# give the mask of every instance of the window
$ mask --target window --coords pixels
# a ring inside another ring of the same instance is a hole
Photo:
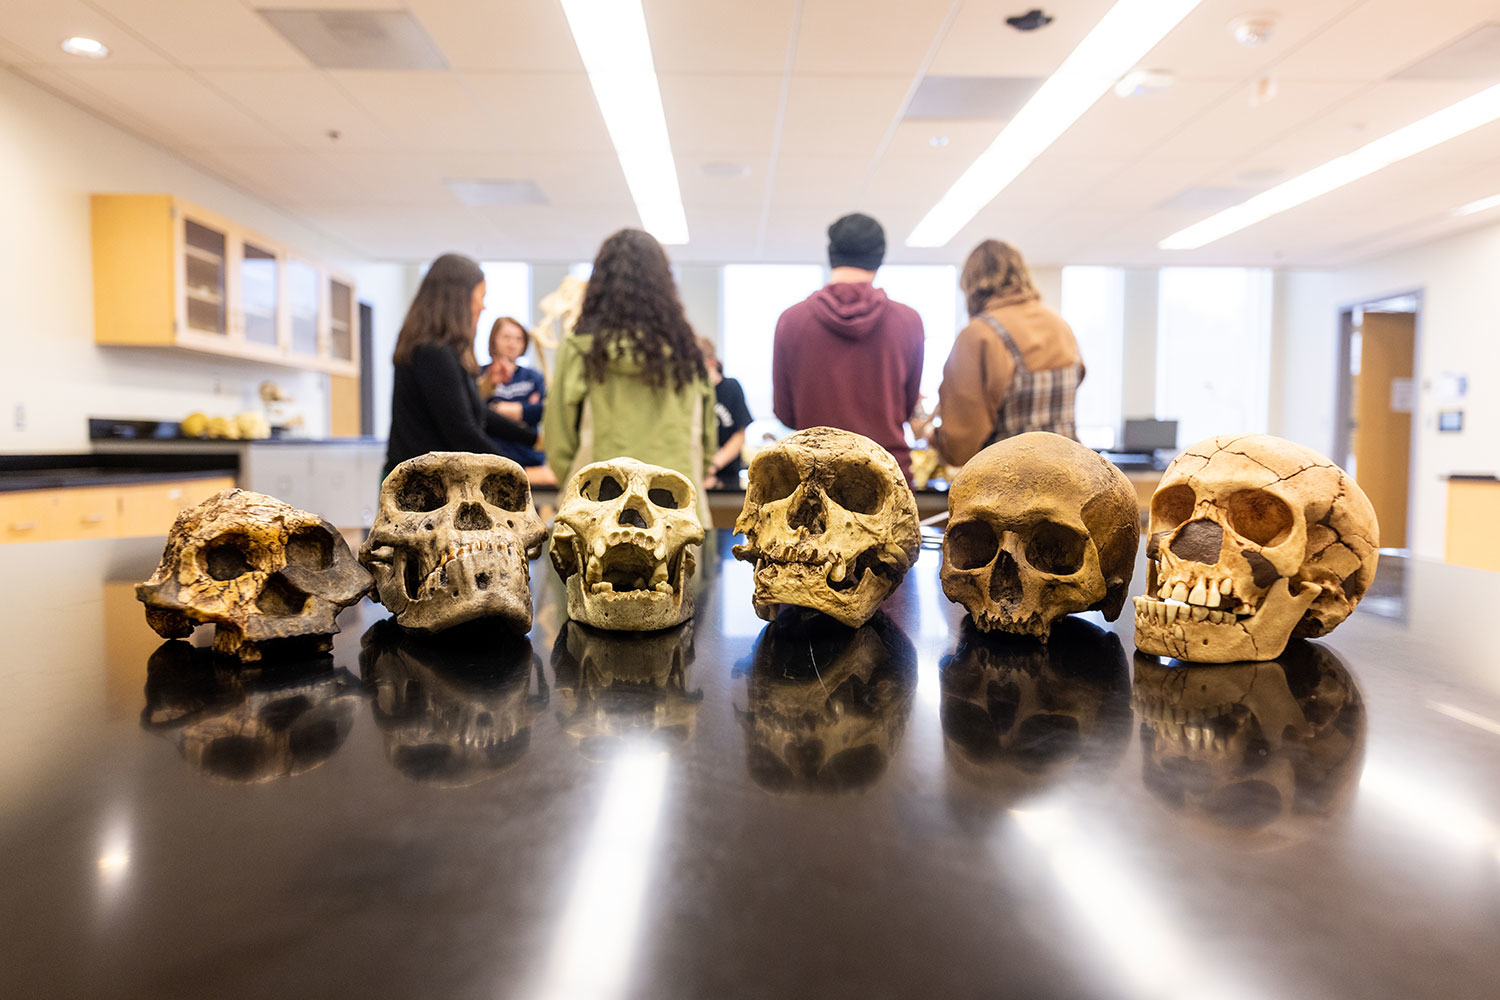
[[[531,268],[529,264],[514,262],[483,262],[481,266],[486,282],[485,308],[478,320],[475,341],[475,356],[482,365],[490,360],[488,345],[490,329],[499,317],[509,316],[518,320],[529,329],[532,323]]]
[[[1158,418],[1178,420],[1178,443],[1181,448],[1220,434],[1265,432],[1267,428],[1272,274],[1265,269],[1173,267],[1160,270],[1159,285],[1156,408]]]
[[[725,265],[721,272],[720,325],[722,340],[720,355],[725,375],[741,381],[751,414],[757,418],[772,417],[771,355],[776,322],[785,309],[805,298],[824,284],[824,271],[822,265],[766,265]]]
[[[1087,373],[1075,400],[1075,421],[1080,441],[1089,447],[1106,449],[1116,446],[1122,411],[1122,379],[1124,323],[1124,271],[1118,267],[1069,266],[1062,269],[1060,313],[1073,329]]]
[[[938,387],[942,378],[942,370],[950,352],[958,329],[957,318],[960,314],[956,267],[949,265],[885,265],[878,270],[874,284],[885,290],[890,298],[914,308],[921,317],[926,340],[921,391],[924,397],[923,404],[929,411],[936,405]]]

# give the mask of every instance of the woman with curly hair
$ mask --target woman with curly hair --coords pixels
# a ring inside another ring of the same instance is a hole
[[[559,347],[553,388],[546,404],[543,426],[548,462],[564,484],[573,470],[595,461],[625,456],[679,471],[695,483],[703,481],[707,461],[717,449],[715,398],[699,346],[684,314],[666,254],[655,239],[641,230],[625,229],[607,237],[596,256],[575,330]]]

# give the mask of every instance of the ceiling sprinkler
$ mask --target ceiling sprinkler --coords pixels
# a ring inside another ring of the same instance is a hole
[[[1243,46],[1252,48],[1265,44],[1273,33],[1276,23],[1274,15],[1265,12],[1243,14],[1229,22],[1228,28],[1237,43]]]

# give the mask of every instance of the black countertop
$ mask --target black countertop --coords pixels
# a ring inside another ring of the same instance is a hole
[[[8,997],[986,997],[1487,998],[1500,994],[1500,677],[1490,627],[1500,576],[1388,557],[1364,606],[1326,640],[1295,645],[1279,663],[1170,673],[1131,657],[1130,615],[1108,627],[1091,614],[1062,629],[1049,652],[1025,643],[958,644],[962,611],[942,598],[931,549],[867,629],[807,635],[753,616],[749,567],[729,560],[723,534],[708,553],[697,618],[681,632],[630,639],[567,626],[551,566],[535,563],[537,621],[530,637],[474,652],[403,639],[368,602],[346,611],[331,659],[240,675],[150,633],[130,588],[155,566],[160,540],[66,542],[0,548],[1,676],[10,704],[0,729],[0,965]]]
[[[201,456],[159,456],[98,455],[91,453],[67,453],[59,454],[0,455],[0,493],[91,486],[109,486],[234,475],[238,465],[233,461]]]

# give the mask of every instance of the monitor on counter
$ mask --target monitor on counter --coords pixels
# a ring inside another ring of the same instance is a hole
[[[1149,454],[1159,450],[1174,451],[1177,447],[1177,420],[1127,419],[1124,423],[1121,446],[1121,452],[1133,454]]]

